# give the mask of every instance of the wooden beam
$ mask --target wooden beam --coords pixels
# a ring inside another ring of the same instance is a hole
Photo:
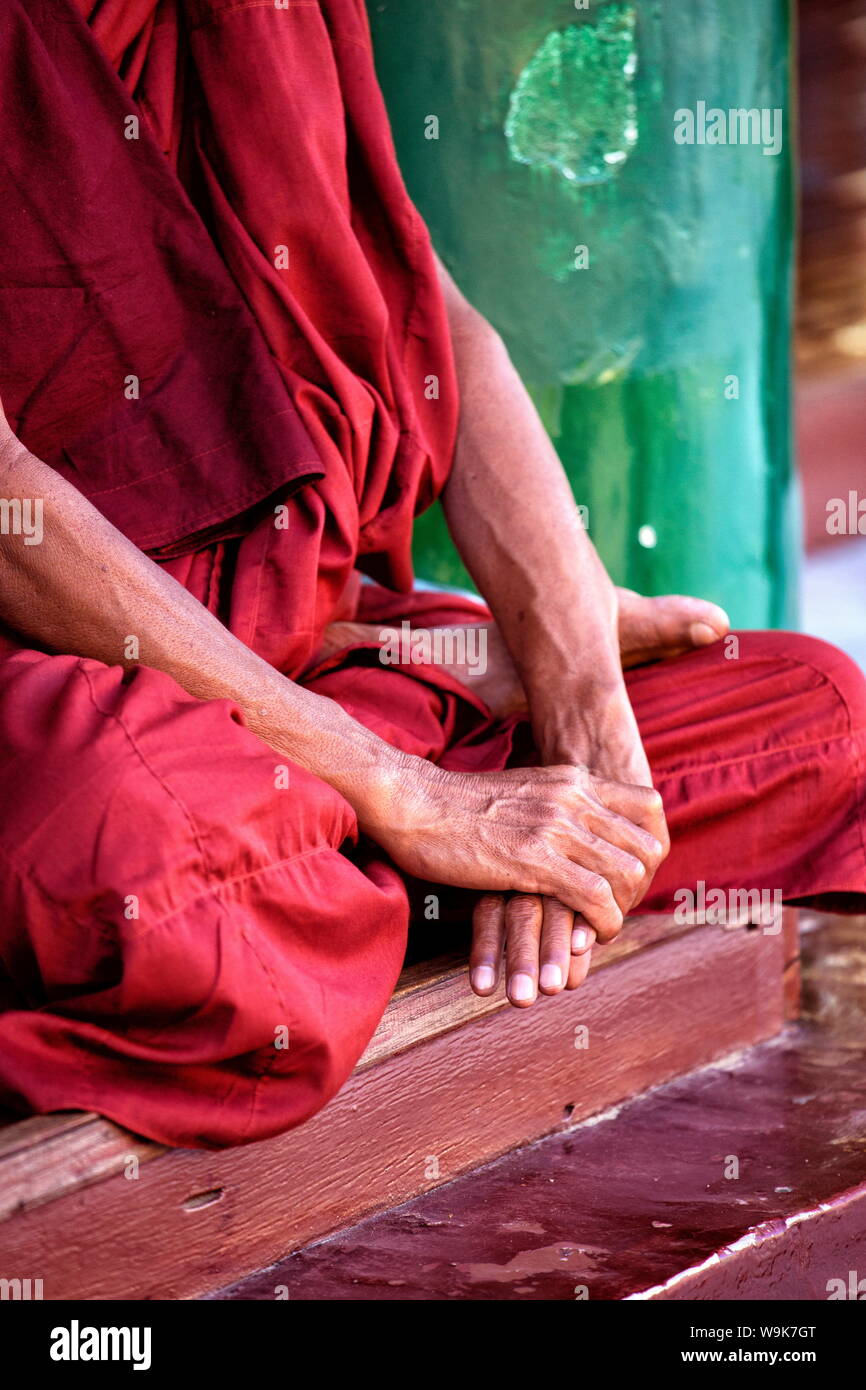
[[[140,1166],[166,1151],[161,1145],[136,1137],[107,1119],[84,1112],[66,1112],[26,1119],[0,1128],[0,1222],[11,1212],[23,1210],[124,1170],[132,1156]],[[484,1000],[473,994],[468,985],[468,968],[465,954],[455,953],[405,969],[373,1039],[359,1062],[357,1072],[472,1021],[508,1007],[504,988]],[[592,971],[607,968],[635,952],[691,929],[689,925],[658,914],[631,919],[625,932],[593,960]]]
[[[0,1229],[3,1273],[42,1278],[46,1298],[126,1299],[191,1297],[226,1284],[319,1236],[445,1181],[468,1169],[776,1032],[783,1022],[784,935],[706,927],[675,929],[667,918],[642,927],[643,945],[611,954],[578,992],[544,1000],[529,1012],[496,1007],[455,1023],[446,998],[465,1008],[465,966],[454,963],[404,979],[378,1043],[337,1098],[302,1128],[257,1145],[215,1153],[149,1147],[102,1120],[79,1116],[27,1121],[0,1151],[0,1195],[7,1218]]]

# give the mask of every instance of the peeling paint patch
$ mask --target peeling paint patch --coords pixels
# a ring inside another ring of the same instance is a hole
[[[635,11],[632,5],[607,6],[594,22],[571,26],[548,34],[520,74],[511,94],[505,128],[510,155],[519,163],[555,169],[564,179],[579,185],[601,184],[613,178],[625,163],[638,139],[637,112],[633,86],[637,63],[635,40]]]

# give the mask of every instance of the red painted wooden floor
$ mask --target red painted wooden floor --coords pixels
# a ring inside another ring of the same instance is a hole
[[[235,1299],[420,1300],[574,1299],[585,1288],[588,1298],[612,1300],[644,1296],[684,1298],[828,1298],[827,1280],[866,1270],[866,919],[831,918],[805,933],[805,1018],[773,1041],[660,1088],[612,1113],[527,1148],[305,1249],[214,1297]],[[352,1182],[351,1159],[346,1161],[346,1182]]]

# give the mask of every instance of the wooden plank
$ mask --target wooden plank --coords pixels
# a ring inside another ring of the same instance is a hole
[[[359,1069],[384,1060],[400,1051],[509,1006],[503,982],[496,994],[483,998],[474,995],[468,985],[468,967],[465,953],[456,953],[436,961],[419,964],[405,971],[375,1035],[359,1063]],[[686,920],[678,923],[672,916],[655,914],[633,917],[615,942],[594,952],[591,970],[598,971],[661,941],[669,940],[692,929],[692,924]]]
[[[0,1150],[0,1252],[3,1247],[2,1222],[12,1214],[56,1199],[81,1187],[118,1174],[133,1160],[139,1165],[164,1152],[162,1147],[133,1135],[103,1117],[83,1112],[70,1112],[61,1116],[36,1117],[6,1128]]]
[[[3,1267],[12,1274],[43,1278],[45,1298],[127,1299],[192,1297],[235,1280],[320,1235],[435,1186],[503,1152],[590,1116],[664,1081],[773,1034],[782,1026],[783,937],[703,927],[634,953],[593,974],[580,991],[546,1000],[530,1011],[501,1010],[435,1036],[358,1072],[326,1110],[300,1129],[258,1145],[222,1152],[162,1151],[140,1166],[134,1181],[115,1171],[9,1216],[2,1229]]]
[[[140,1166],[164,1152],[164,1147],[138,1137],[98,1115],[81,1112],[67,1112],[28,1119],[0,1128],[0,1221],[11,1212],[48,1200],[67,1191],[124,1170],[133,1155]],[[360,1071],[425,1041],[508,1006],[503,986],[496,995],[482,1000],[469,989],[467,957],[459,952],[405,969],[373,1039],[357,1066]],[[599,971],[640,950],[691,929],[689,923],[676,923],[672,917],[655,914],[632,918],[619,938],[603,951],[596,951],[591,969]]]
[[[804,938],[809,960],[812,1018],[773,1040],[657,1088],[597,1122],[570,1128],[339,1232],[211,1296],[231,1300],[273,1301],[278,1289],[294,1301],[574,1301],[576,1285],[585,1284],[590,1302],[636,1298],[828,1298],[827,1280],[866,1270],[866,1166],[863,1143],[866,1111],[864,919],[834,919]]]

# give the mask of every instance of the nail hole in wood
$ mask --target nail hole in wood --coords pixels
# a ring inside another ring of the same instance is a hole
[[[220,1187],[204,1191],[190,1196],[182,1204],[182,1209],[186,1211],[194,1211],[219,1202],[224,1197],[224,1189]]]

